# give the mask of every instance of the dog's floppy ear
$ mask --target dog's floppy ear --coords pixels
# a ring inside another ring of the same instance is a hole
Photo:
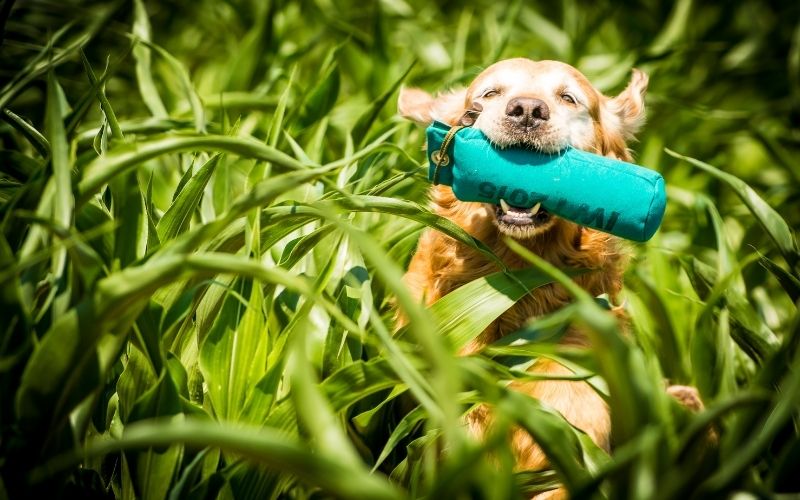
[[[607,103],[607,109],[614,115],[619,126],[620,131],[626,139],[631,139],[644,123],[645,113],[644,102],[644,98],[648,85],[649,79],[648,75],[638,69],[634,69],[631,80],[626,88],[617,96],[611,99]]]
[[[452,125],[456,124],[465,111],[466,89],[457,89],[440,94],[434,97],[419,88],[401,88],[398,100],[398,113],[404,118],[423,124],[429,124],[435,120]]]

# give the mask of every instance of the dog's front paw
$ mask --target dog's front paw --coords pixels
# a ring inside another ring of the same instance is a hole
[[[693,413],[699,413],[705,409],[704,405],[697,389],[691,386],[679,385],[672,385],[667,388],[666,392],[680,404]],[[716,427],[712,424],[707,427],[703,447],[707,449],[716,448],[719,440],[719,435]]]
[[[667,393],[683,406],[695,413],[704,410],[704,405],[696,388],[690,386],[680,385],[672,385],[667,388]]]
[[[569,497],[567,490],[563,488],[559,488],[542,493],[540,493],[531,497],[531,500],[567,500]]]

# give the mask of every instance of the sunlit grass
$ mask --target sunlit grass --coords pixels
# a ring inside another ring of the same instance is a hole
[[[366,5],[325,1],[164,4],[18,2],[4,19],[0,99],[2,335],[0,343],[0,491],[6,496],[87,496],[90,491],[119,497],[164,498],[519,498],[563,484],[575,498],[708,498],[745,490],[759,496],[798,492],[800,383],[799,262],[794,229],[800,221],[797,112],[799,84],[797,8],[746,3],[733,7],[684,1],[631,6],[484,2],[447,5],[389,0]],[[437,229],[495,259],[483,244],[427,209],[421,130],[394,117],[395,92],[403,83],[435,90],[467,82],[481,67],[499,58],[519,55],[570,61],[609,94],[622,89],[633,65],[650,73],[649,122],[634,149],[638,162],[661,171],[669,185],[665,224],[652,241],[635,247],[625,295],[633,333],[624,337],[605,311],[576,288],[574,305],[532,322],[513,337],[465,359],[453,354],[528,291],[556,280],[569,287],[568,275],[520,249],[532,268],[473,281],[426,309],[417,305],[399,280],[423,228]],[[505,382],[527,377],[519,360],[554,358],[588,380],[613,408],[614,448],[610,456],[543,404],[508,389]],[[527,428],[550,457],[553,470],[516,472],[506,436],[512,425]],[[465,434],[460,416],[478,402],[497,407],[497,428],[481,443]],[[692,416],[664,395],[664,380],[699,387],[708,409]],[[558,336],[571,321],[585,326],[595,349],[559,347]],[[721,436],[718,449],[704,448],[709,426]],[[395,334],[394,318],[398,306],[411,321]]]

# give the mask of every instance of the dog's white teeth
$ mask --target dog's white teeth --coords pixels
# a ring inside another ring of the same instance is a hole
[[[540,202],[535,205],[535,206],[531,208],[531,213],[532,215],[536,215],[541,207],[541,202]]]
[[[501,207],[504,212],[508,212],[510,210],[510,206],[509,205],[504,199],[500,199],[500,203]]]

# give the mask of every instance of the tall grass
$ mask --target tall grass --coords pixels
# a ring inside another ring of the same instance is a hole
[[[0,385],[0,497],[283,498],[519,498],[563,484],[574,498],[710,498],[744,491],[759,497],[800,492],[800,376],[800,266],[795,234],[799,189],[800,24],[794,4],[661,2],[582,4],[384,1],[372,3],[313,1],[289,2],[6,2],[2,5],[0,236]],[[393,117],[396,91],[404,82],[434,89],[465,83],[492,60],[517,55],[565,60],[578,66],[605,92],[620,90],[634,65],[650,73],[649,123],[635,148],[640,163],[662,171],[670,187],[667,217],[657,237],[635,249],[625,291],[633,334],[625,337],[597,301],[571,285],[568,274],[519,249],[532,267],[475,280],[426,309],[416,303],[399,280],[423,228],[439,230],[495,259],[484,245],[426,208],[421,131]],[[507,389],[507,381],[526,379],[525,367],[539,356],[557,360],[591,383],[612,407],[614,447],[610,456],[542,403]],[[575,295],[574,304],[465,359],[453,354],[529,291],[559,281]],[[553,470],[516,472],[506,436],[513,425],[527,429],[548,453]],[[483,442],[466,435],[460,417],[479,402],[497,407],[497,426]],[[664,395],[664,380],[698,386],[708,410],[691,415]],[[593,340],[593,350],[559,347],[557,338],[572,321],[582,324]],[[412,321],[393,334],[396,307]],[[706,447],[708,432],[719,434],[719,447]]]

